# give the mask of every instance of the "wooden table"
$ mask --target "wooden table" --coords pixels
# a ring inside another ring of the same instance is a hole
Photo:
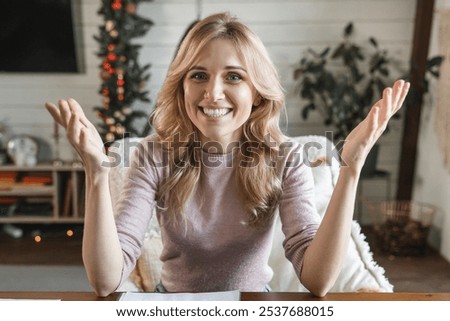
[[[408,293],[404,292],[394,293],[371,293],[367,292],[331,293],[322,298],[316,297],[308,293],[284,292],[271,292],[267,293],[247,292],[243,292],[241,295],[241,301],[450,301],[450,293],[423,293],[417,292]],[[0,298],[27,299],[59,299],[65,301],[116,301],[121,293],[114,293],[104,298],[98,297],[92,292],[0,292]]]

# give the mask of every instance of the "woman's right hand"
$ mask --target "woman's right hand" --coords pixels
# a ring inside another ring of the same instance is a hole
[[[103,171],[108,171],[109,167],[101,165],[109,160],[105,152],[103,141],[95,127],[87,118],[78,102],[71,98],[67,100],[59,100],[57,105],[47,102],[45,106],[56,122],[65,128],[68,139],[81,158],[86,169],[94,172]]]

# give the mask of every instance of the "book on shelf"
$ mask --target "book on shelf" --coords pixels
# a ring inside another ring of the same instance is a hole
[[[16,202],[16,206],[14,214],[22,215],[39,216],[51,216],[53,211],[53,207],[51,199],[45,199],[39,198],[41,199],[31,198],[24,198],[26,199],[21,199]]]
[[[73,194],[73,182],[72,178],[69,178],[67,181],[67,185],[66,185],[64,201],[63,206],[62,216],[65,217],[69,217],[71,214],[72,192]]]
[[[34,184],[47,185],[51,185],[53,181],[51,174],[35,173],[27,173],[27,174],[21,177],[20,181],[24,184]]]
[[[0,190],[7,190],[11,189],[11,185],[12,187],[16,181],[17,173],[15,172],[0,172]]]
[[[14,171],[8,172],[2,172],[4,171],[0,172],[0,181],[15,181],[17,176],[17,172],[12,172]]]
[[[0,197],[0,217],[6,217],[11,216],[14,214],[16,207],[17,198],[13,197]]]

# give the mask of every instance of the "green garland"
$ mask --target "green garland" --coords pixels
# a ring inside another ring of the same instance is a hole
[[[148,118],[148,114],[142,111],[133,110],[131,106],[137,100],[150,103],[148,96],[148,91],[144,91],[144,87],[150,76],[148,71],[150,64],[140,66],[138,60],[140,45],[132,44],[131,39],[145,35],[154,22],[137,15],[136,10],[138,3],[152,0],[102,0],[102,5],[97,14],[104,16],[104,25],[99,26],[99,36],[93,36],[100,43],[100,49],[97,55],[101,58],[100,75],[102,81],[99,92],[102,96],[103,106],[94,108],[98,113],[98,117],[103,120],[99,125],[99,132],[107,145],[117,139],[129,136],[145,136],[148,125],[144,131],[134,128],[133,120],[144,117]]]

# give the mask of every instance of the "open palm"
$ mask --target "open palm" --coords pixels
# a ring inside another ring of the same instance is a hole
[[[80,156],[85,166],[94,170],[100,170],[104,168],[101,163],[109,161],[105,153],[103,142],[98,132],[95,127],[87,118],[78,102],[72,98],[67,100],[59,100],[57,105],[47,102],[45,106],[56,122],[65,128],[68,139]]]
[[[343,166],[347,166],[356,171],[360,171],[369,152],[379,138],[386,129],[390,119],[401,107],[409,90],[410,84],[402,80],[397,80],[392,87],[387,87],[383,92],[383,97],[373,106],[364,120],[350,132],[345,141],[342,154]]]

